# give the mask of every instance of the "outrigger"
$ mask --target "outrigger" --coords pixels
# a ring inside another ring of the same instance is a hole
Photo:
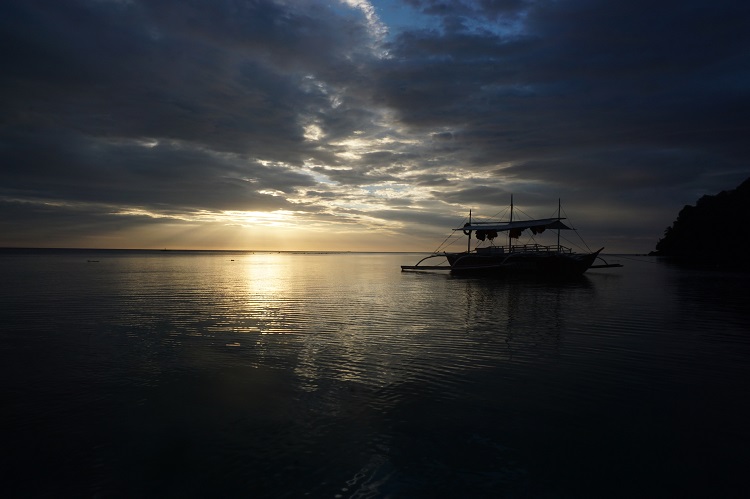
[[[415,265],[401,265],[401,271],[447,270],[453,273],[488,275],[531,275],[557,277],[566,277],[580,275],[590,268],[601,268],[622,267],[622,264],[609,264],[599,255],[603,248],[593,252],[577,253],[570,248],[560,244],[560,230],[575,230],[562,221],[566,219],[561,216],[561,205],[558,200],[558,216],[554,218],[527,220],[513,220],[513,199],[511,196],[510,219],[504,222],[473,222],[470,210],[468,223],[452,231],[462,231],[467,237],[467,250],[462,252],[446,252],[437,250],[421,260]],[[527,244],[514,244],[525,230],[529,230],[534,235],[541,234],[548,230],[557,230],[557,244],[542,245],[535,242]],[[422,265],[426,260],[440,257],[447,259],[447,265]],[[494,243],[501,232],[507,232],[508,244],[499,246]],[[471,248],[472,234],[481,244],[486,241],[488,245]],[[595,264],[598,259],[603,263]]]

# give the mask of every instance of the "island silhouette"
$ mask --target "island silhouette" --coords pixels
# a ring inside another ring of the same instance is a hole
[[[750,244],[750,235],[742,226],[750,217],[750,177],[734,189],[721,192],[715,195],[703,195],[694,206],[686,205],[679,213],[672,225],[666,228],[663,238],[659,239],[651,255],[668,257],[676,262],[712,268],[724,268],[750,269],[750,261],[747,257],[747,249]]]

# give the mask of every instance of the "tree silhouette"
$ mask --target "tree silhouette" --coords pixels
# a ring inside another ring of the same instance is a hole
[[[750,233],[744,225],[750,221],[750,177],[734,190],[723,191],[716,195],[705,195],[698,200],[695,206],[687,205],[680,211],[676,220],[664,231],[664,237],[657,241],[655,255],[673,257],[680,260],[692,263],[704,263],[710,266],[729,266],[733,265],[746,268],[750,267],[750,259],[746,257],[750,244]]]

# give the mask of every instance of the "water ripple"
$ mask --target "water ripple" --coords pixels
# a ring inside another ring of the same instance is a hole
[[[290,497],[486,496],[499,490],[511,497],[548,496],[611,496],[613,484],[633,483],[621,490],[637,497],[641,491],[628,477],[633,474],[652,480],[656,490],[707,490],[708,483],[697,481],[703,466],[728,484],[746,457],[748,405],[750,338],[746,333],[748,292],[741,276],[708,274],[632,262],[619,274],[594,273],[572,283],[505,282],[397,272],[414,255],[182,254],[102,253],[96,266],[86,264],[86,254],[0,258],[5,285],[0,291],[2,378],[8,418],[15,433],[8,444],[4,468],[21,477],[26,469],[47,469],[58,494],[97,495],[244,495]],[[45,495],[45,485],[29,480],[13,482],[18,496]]]

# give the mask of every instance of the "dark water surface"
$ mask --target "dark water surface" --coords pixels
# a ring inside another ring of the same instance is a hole
[[[493,281],[399,272],[399,265],[415,263],[417,254],[283,254],[156,252],[0,251],[0,381],[3,427],[0,473],[1,497],[561,497],[741,497],[750,494],[750,296],[747,275],[679,269],[647,257],[622,259],[623,269],[590,270],[581,280],[565,283]]]

